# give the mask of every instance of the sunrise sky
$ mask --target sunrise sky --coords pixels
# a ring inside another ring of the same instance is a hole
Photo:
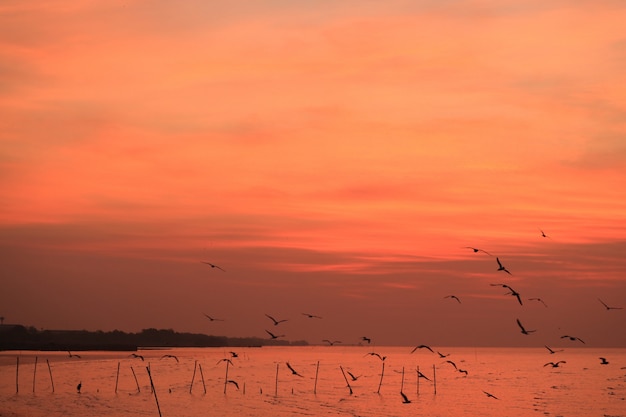
[[[588,346],[626,346],[626,2],[605,0],[226,1],[185,0],[3,1],[0,5],[0,313],[6,321],[40,328],[137,331],[151,327],[229,336],[266,336],[265,329],[285,334],[287,340],[359,342],[362,335],[379,344],[566,346],[565,333],[585,339]],[[523,307],[502,288],[491,283],[506,283],[522,295]],[[518,318],[536,334],[522,335],[514,320]],[[274,328],[265,314],[290,320]],[[497,270],[496,255],[513,275]],[[227,272],[213,269],[199,261],[214,262]],[[625,310],[606,310],[599,300]],[[208,322],[203,313],[225,320]],[[302,313],[320,315],[323,319],[307,319]],[[466,248],[482,248],[494,256]]]

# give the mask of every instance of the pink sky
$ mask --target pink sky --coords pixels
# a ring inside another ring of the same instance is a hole
[[[39,328],[137,331],[152,327],[230,336],[264,336],[271,324],[264,313],[290,320],[280,326],[289,340],[358,342],[365,334],[380,344],[485,345],[566,345],[561,334],[575,334],[594,346],[626,346],[626,71],[626,6],[616,1],[433,1],[345,2],[129,1],[8,1],[0,5],[0,218],[1,272],[0,313],[7,323],[21,323]],[[523,296],[523,306],[489,283],[508,283]],[[476,246],[498,256],[514,275],[497,272],[495,258],[463,247]],[[515,319],[538,332],[530,336],[520,335]],[[625,309],[607,312],[597,299]],[[205,266],[201,259],[223,266],[226,273]],[[202,312],[226,320],[209,324]],[[323,320],[307,320],[302,312],[323,316]],[[540,296],[549,306],[526,300]],[[457,294],[463,304],[442,297]]]

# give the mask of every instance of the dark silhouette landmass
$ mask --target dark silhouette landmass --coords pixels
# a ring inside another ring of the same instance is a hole
[[[89,350],[135,351],[139,348],[152,347],[172,348],[177,347],[250,347],[273,346],[305,346],[309,344],[305,341],[295,341],[279,340],[256,337],[232,337],[218,336],[194,333],[180,333],[170,329],[161,329],[149,328],[137,333],[128,333],[117,330],[107,332],[101,331],[73,330],[39,330],[21,325],[3,324],[0,328],[0,350],[84,351]]]

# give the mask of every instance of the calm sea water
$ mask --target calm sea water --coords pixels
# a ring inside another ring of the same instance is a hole
[[[237,382],[225,384],[229,349],[220,348],[154,350],[139,350],[145,361],[130,356],[128,352],[78,352],[82,358],[71,358],[64,352],[0,352],[0,417],[79,416],[116,416],[123,417],[156,416],[170,417],[223,416],[479,416],[626,416],[626,349],[568,348],[553,355],[543,348],[437,348],[441,352],[451,355],[444,359],[422,348],[410,355],[411,347],[326,347],[273,347],[232,349],[239,355],[228,366],[228,379]],[[146,369],[149,364],[157,398],[151,391],[150,378]],[[567,361],[556,368],[543,364],[560,360]],[[376,356],[368,355],[372,350],[387,358],[384,363]],[[467,375],[456,370],[447,360],[467,371]],[[608,358],[609,365],[600,365],[599,356]],[[179,361],[161,357],[166,354],[176,355]],[[287,361],[300,376],[295,375],[286,366]],[[403,403],[401,389],[411,402]],[[427,379],[418,378],[417,367]],[[347,371],[359,378],[353,382]],[[351,394],[341,367],[350,383]],[[80,395],[75,387],[82,382]],[[487,397],[485,391],[498,398]]]

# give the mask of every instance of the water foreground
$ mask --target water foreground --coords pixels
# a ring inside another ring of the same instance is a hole
[[[356,347],[327,346],[321,347],[273,347],[232,349],[238,357],[233,357],[229,348],[210,348],[142,350],[135,352],[80,352],[80,357],[70,357],[67,352],[0,352],[0,417],[79,416],[114,416],[125,417],[148,416],[178,417],[213,416],[404,416],[412,415],[429,416],[595,416],[626,417],[626,349],[567,348],[552,355],[545,348],[436,348],[445,358],[424,348],[411,354],[412,347]],[[545,363],[563,361],[557,368]],[[605,357],[609,363],[602,366],[599,357]],[[387,358],[383,361],[370,352],[375,352]],[[406,395],[410,403],[404,403],[400,391]],[[150,375],[157,395],[151,392]],[[144,359],[133,357],[132,353],[142,355]]]

